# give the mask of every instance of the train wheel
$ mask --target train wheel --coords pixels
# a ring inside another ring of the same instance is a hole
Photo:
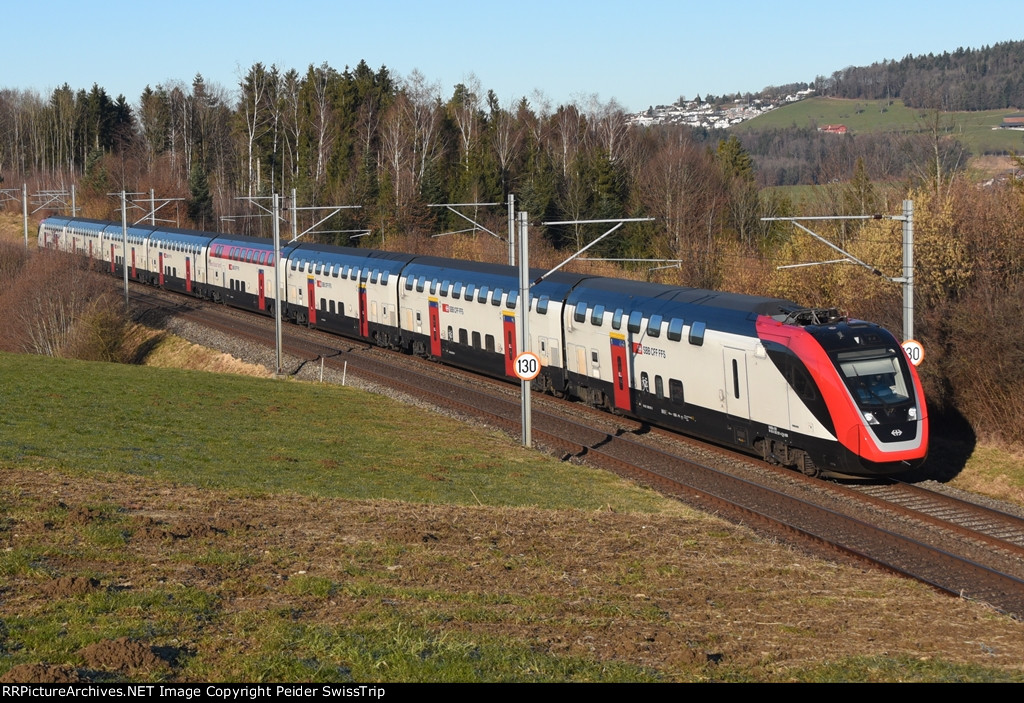
[[[806,453],[801,452],[798,461],[798,467],[802,473],[810,477],[817,477],[820,475],[820,471]]]

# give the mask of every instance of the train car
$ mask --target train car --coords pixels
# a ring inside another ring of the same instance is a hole
[[[213,235],[175,228],[161,228],[152,230],[148,238],[146,249],[148,282],[168,290],[190,294],[205,295],[208,286],[207,277],[208,248],[213,240]]]
[[[280,298],[282,312],[296,322],[431,358],[504,379],[513,379],[520,316],[530,315],[530,348],[541,358],[542,369],[532,388],[574,397],[595,406],[743,450],[811,474],[866,476],[900,473],[922,464],[927,454],[929,424],[919,378],[894,337],[878,325],[842,317],[837,311],[807,309],[792,301],[558,272],[531,287],[530,306],[519,300],[518,271],[509,266],[313,244],[286,244],[276,262],[270,240],[135,226],[128,231],[130,277],[269,315]],[[39,245],[98,258],[105,269],[119,274],[124,259],[120,225],[84,219],[49,218],[40,225]],[[273,292],[273,266],[279,266],[281,294]]]
[[[403,333],[410,344],[410,351],[458,366],[500,378],[515,378],[513,363],[518,351],[517,316],[527,313],[520,299],[518,274],[514,267],[432,257],[417,257],[408,263],[401,274],[400,299]],[[531,348],[537,350],[544,366],[544,374],[534,385],[540,390],[565,391],[562,354],[560,312],[565,296],[582,277],[571,274],[555,274],[533,287],[530,315]],[[534,280],[544,272],[534,270]]]
[[[285,287],[287,304],[284,311],[297,322],[337,334],[358,338],[386,347],[397,348],[401,346],[398,306],[400,273],[413,257],[409,255],[363,249],[311,244],[302,244],[288,250]]]
[[[810,311],[791,301],[596,277],[575,287],[565,303],[565,341],[570,393],[587,402],[719,443],[743,449],[811,474],[821,471],[834,475],[888,474],[908,469],[922,462],[928,445],[923,400],[917,379],[894,338],[879,327],[844,319],[835,311]],[[884,391],[853,397],[869,371],[885,373]]]
[[[240,235],[217,235],[207,244],[206,273],[205,283],[198,292],[205,297],[237,307],[270,314],[278,297],[273,290],[275,258],[273,243],[269,239]],[[282,258],[288,249],[282,249]]]
[[[147,262],[148,242],[155,228],[148,225],[130,225],[125,238],[121,224],[82,218],[48,218],[41,223],[38,237],[40,246],[65,252],[82,254],[101,262],[104,269],[115,275],[123,275],[123,263],[127,258],[129,279],[140,281],[149,271]]]

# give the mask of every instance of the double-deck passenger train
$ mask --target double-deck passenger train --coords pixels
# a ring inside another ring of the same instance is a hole
[[[293,243],[282,246],[278,261],[269,239],[139,225],[129,227],[125,244],[120,224],[77,218],[50,217],[39,225],[39,246],[90,257],[100,268],[121,277],[126,265],[130,279],[270,315],[278,304],[283,315],[297,323],[437,360],[499,378],[514,379],[518,316],[529,314],[530,348],[543,362],[533,389],[576,398],[604,409],[752,453],[810,474],[873,476],[899,473],[920,466],[927,454],[928,428],[925,402],[918,376],[894,336],[875,324],[846,318],[834,310],[808,309],[786,300],[559,272],[532,286],[529,305],[519,298],[517,269],[507,266],[355,248]],[[280,275],[280,290],[274,290],[274,266]]]

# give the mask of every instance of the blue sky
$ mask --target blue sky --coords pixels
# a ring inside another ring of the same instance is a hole
[[[310,64],[327,63],[340,70],[363,59],[374,69],[384,65],[403,78],[416,68],[448,98],[454,85],[475,74],[484,90],[493,89],[504,105],[540,90],[553,105],[597,95],[603,102],[613,98],[631,112],[686,96],[756,91],[767,85],[806,81],[850,65],[864,65],[884,59],[1024,39],[1024,9],[1019,2],[877,2],[736,2],[553,0],[411,2],[407,0],[235,2],[184,0],[162,4],[113,0],[98,4],[58,0],[39,5],[23,2],[10,4],[3,12],[5,36],[0,88],[36,89],[44,94],[66,82],[77,90],[98,83],[112,96],[123,93],[133,105],[145,86],[177,80],[190,83],[196,72],[233,93],[240,75],[256,61],[302,71]]]

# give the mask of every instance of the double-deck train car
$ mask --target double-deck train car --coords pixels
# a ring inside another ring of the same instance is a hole
[[[863,476],[896,474],[919,466],[927,455],[929,423],[919,379],[894,336],[875,324],[845,318],[835,310],[809,310],[791,301],[577,274],[555,273],[532,287],[528,306],[519,296],[518,271],[508,266],[315,244],[285,244],[277,261],[268,239],[134,225],[128,232],[127,257],[130,278],[270,315],[278,304],[285,316],[298,323],[431,358],[500,378],[512,378],[519,317],[530,314],[530,347],[543,361],[533,389],[577,398],[592,405],[743,450],[808,473]],[[40,223],[39,246],[91,257],[102,269],[120,275],[126,258],[120,225],[86,219],[49,218]],[[274,266],[280,279],[280,290],[274,291]]]

